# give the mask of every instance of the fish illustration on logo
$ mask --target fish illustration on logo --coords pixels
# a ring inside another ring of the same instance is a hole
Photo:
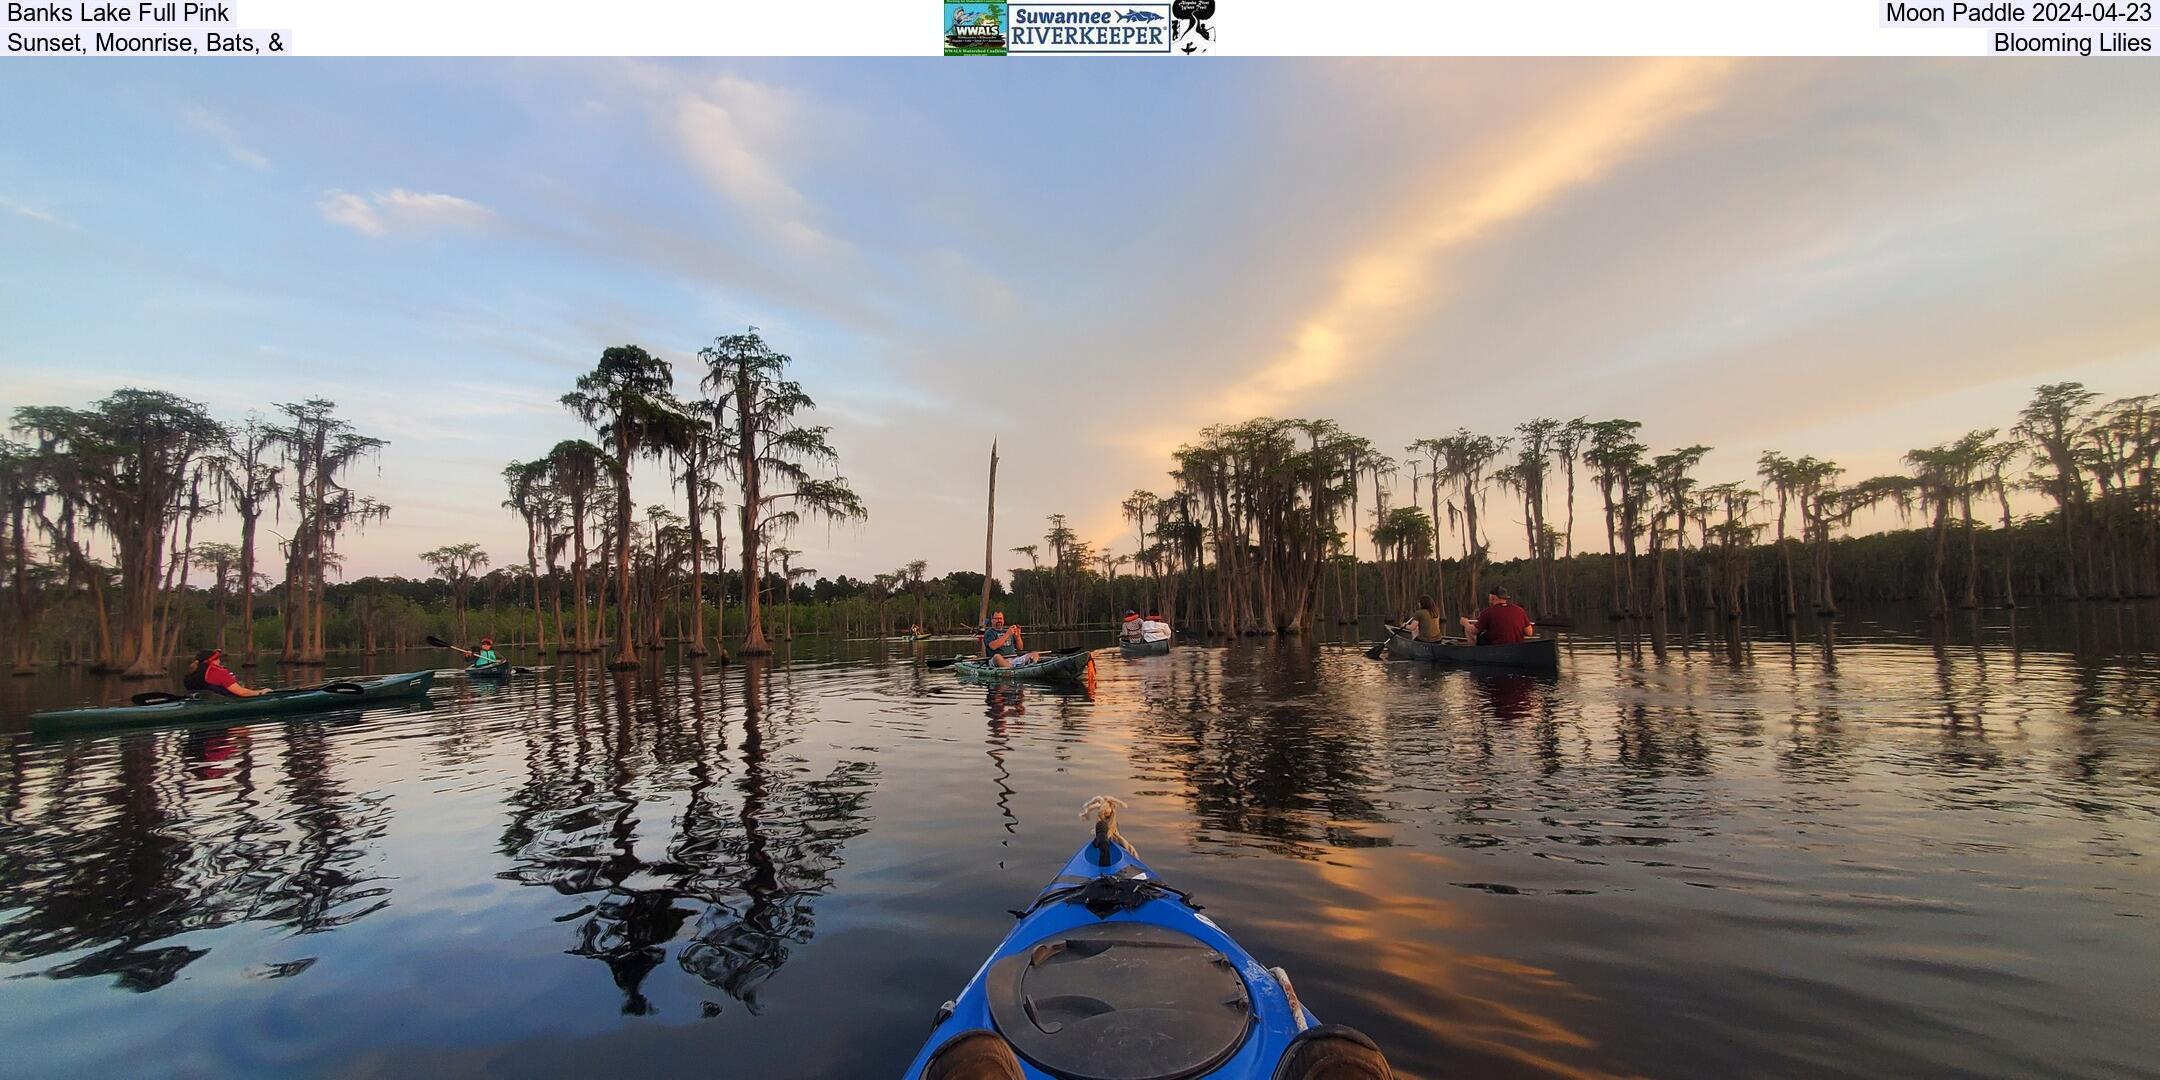
[[[1165,17],[1160,13],[1128,9],[1119,15],[1120,21],[1132,22],[1137,21],[1143,22],[1160,21]]]

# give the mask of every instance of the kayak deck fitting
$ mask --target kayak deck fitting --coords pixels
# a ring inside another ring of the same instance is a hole
[[[1324,1026],[1298,1001],[1286,972],[1268,968],[1237,944],[1184,893],[1163,883],[1115,831],[1116,799],[1097,797],[1082,814],[1096,817],[1095,833],[1022,913],[1019,922],[954,1000],[942,1006],[930,1037],[904,1076],[912,1080],[948,1075],[937,1063],[941,1053],[970,1040],[1002,1040],[1030,1080],[1186,1080],[1190,1078],[1273,1078],[1296,1046],[1324,1041],[1328,1050],[1367,1054],[1385,1077],[1386,1064],[1370,1040],[1338,1026]]]

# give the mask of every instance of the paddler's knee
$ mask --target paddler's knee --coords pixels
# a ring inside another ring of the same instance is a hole
[[[1294,1040],[1274,1075],[1274,1080],[1392,1080],[1393,1074],[1384,1056],[1373,1039],[1345,1025],[1326,1024],[1305,1031]]]
[[[1014,1050],[999,1036],[986,1028],[962,1032],[948,1041],[934,1053],[923,1072],[923,1080],[1026,1080]]]

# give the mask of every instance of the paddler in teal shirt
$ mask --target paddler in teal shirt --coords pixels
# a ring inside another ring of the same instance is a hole
[[[1000,610],[992,614],[991,624],[982,631],[984,653],[996,667],[1005,668],[1037,663],[1043,655],[1039,652],[1024,652],[1024,638],[1018,625],[1007,626],[1005,614]]]

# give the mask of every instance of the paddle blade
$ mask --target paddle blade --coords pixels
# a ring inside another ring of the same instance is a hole
[[[1387,648],[1387,642],[1383,641],[1376,644],[1364,654],[1369,659],[1381,659],[1385,653]]]
[[[441,638],[434,635],[428,635],[425,639],[429,645],[442,648],[456,648],[451,643]]]

